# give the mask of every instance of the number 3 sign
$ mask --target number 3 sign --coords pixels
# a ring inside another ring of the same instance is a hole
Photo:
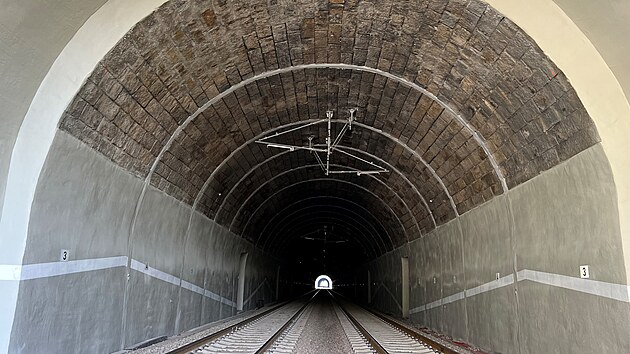
[[[60,255],[60,261],[64,262],[69,260],[69,250],[62,249]]]
[[[589,270],[589,266],[587,265],[582,265],[584,266],[580,266],[580,277],[583,278],[588,278],[590,277]]]

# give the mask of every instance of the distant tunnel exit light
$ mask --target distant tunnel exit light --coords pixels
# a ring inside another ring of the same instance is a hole
[[[332,289],[332,282],[331,278],[325,275],[321,275],[316,279],[315,284],[315,289],[330,290]]]

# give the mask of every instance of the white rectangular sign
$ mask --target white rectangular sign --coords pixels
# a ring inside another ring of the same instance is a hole
[[[584,265],[580,266],[580,278],[588,279],[590,276],[589,270],[589,266],[587,265]]]

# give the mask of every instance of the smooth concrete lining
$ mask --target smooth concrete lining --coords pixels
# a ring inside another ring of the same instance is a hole
[[[630,309],[619,227],[616,217],[617,204],[612,172],[606,161],[602,146],[597,145],[503,195],[467,213],[410,244],[409,261],[412,266],[411,317],[414,321],[488,349],[506,353],[565,353],[588,352],[630,352]],[[399,278],[398,266],[391,266],[391,261],[399,259],[401,252],[408,252],[403,247],[372,262],[369,270],[375,270],[375,281],[390,284]],[[399,309],[383,291],[373,295],[373,304],[387,312],[398,313]],[[579,265],[590,265],[591,279],[579,280]]]
[[[32,204],[40,174],[53,140],[59,120],[64,110],[98,62],[131,27],[166,0],[141,0],[130,2],[122,0],[109,0],[84,23],[60,53],[58,49],[81,22],[89,12],[98,7],[102,2],[81,1],[82,5],[70,7],[59,14],[66,18],[71,13],[77,13],[76,22],[70,21],[70,29],[59,30],[67,22],[54,20],[56,11],[28,12],[28,17],[37,23],[37,29],[46,24],[50,25],[50,34],[67,33],[57,41],[50,39],[50,52],[35,50],[25,58],[18,54],[15,58],[16,62],[27,63],[31,58],[44,63],[56,58],[41,84],[37,83],[41,73],[34,69],[33,75],[26,73],[33,69],[29,66],[22,74],[38,88],[22,121],[23,109],[7,110],[18,114],[5,121],[16,125],[0,136],[3,146],[8,140],[11,157],[9,169],[6,173],[6,188],[0,220],[0,264],[21,265],[24,256]],[[2,281],[0,285],[0,313],[10,314],[0,317],[0,352],[7,352],[17,299],[19,284],[13,281]],[[28,102],[33,93],[32,88],[25,88],[23,92],[15,89],[20,85],[6,85],[7,90],[14,90],[17,95],[15,102]],[[16,55],[15,49],[27,44],[32,37],[46,39],[48,35],[38,32],[32,36],[19,37],[18,46],[7,50],[10,56]],[[5,187],[3,166],[8,163],[7,155],[2,154],[0,165],[0,190]],[[24,20],[20,35],[25,34],[29,21]],[[60,10],[65,8],[57,1],[50,5]],[[30,5],[31,1],[21,1],[13,3]],[[21,121],[21,125],[15,138],[15,129]],[[13,11],[6,11],[7,16],[12,16]],[[9,7],[3,3],[3,9]],[[16,19],[25,17],[16,15]]]
[[[625,0],[592,1],[588,0],[553,0],[580,29],[589,39],[597,49],[619,82],[627,97],[630,97],[630,68],[627,64],[627,59],[630,55],[630,44],[627,39],[627,35],[630,31],[630,4]]]
[[[409,288],[410,284],[409,283],[409,261],[408,257],[401,257],[401,299],[402,297],[401,303],[402,317],[406,319],[409,315],[409,294],[410,296]]]
[[[370,304],[372,300],[372,280],[370,271],[368,268],[367,273],[367,283],[366,281],[367,287],[367,303]]]
[[[4,200],[6,181],[13,148],[19,128],[38,87],[58,54],[90,15],[94,13],[106,0],[72,0],[48,2],[29,0],[15,1],[5,0],[0,2],[0,53],[0,75],[3,83],[0,87],[0,111],[2,115],[0,122],[0,201]],[[0,216],[2,213],[2,206],[0,202]]]
[[[81,352],[108,353],[119,349],[119,327],[122,314],[122,294],[124,290],[126,271],[124,267],[23,281],[20,285],[20,294],[11,338],[10,353],[77,353]]]
[[[254,308],[257,300],[272,301],[274,296],[272,286],[278,262],[262,254],[252,245],[197,212],[190,220],[190,207],[153,188],[148,190],[136,221],[136,237],[128,250],[129,227],[137,198],[142,188],[142,180],[135,177],[64,132],[59,131],[44,170],[36,195],[23,269],[61,270],[36,277],[23,277],[34,270],[23,273],[9,351],[25,353],[54,352],[112,352],[155,337],[174,334],[235,314],[236,286],[240,253],[249,253],[244,284],[244,309]],[[70,250],[70,262],[59,262],[60,249]],[[105,263],[100,270],[91,270],[87,265]],[[188,240],[183,242],[189,219],[191,224]]]
[[[558,25],[558,21],[568,20],[564,14],[555,7],[550,7],[551,1],[530,1],[526,2],[510,0],[488,1],[525,29],[552,58],[569,77],[589,112],[597,123],[606,153],[610,159],[617,184],[619,208],[622,219],[622,227],[626,252],[628,248],[627,226],[630,215],[627,210],[630,202],[630,184],[627,183],[628,147],[627,137],[629,132],[627,120],[628,115],[627,101],[619,99],[619,87],[606,66],[604,60],[594,60],[600,57],[582,33],[569,21]],[[15,173],[14,184],[30,184],[29,188],[17,188],[10,201],[4,203],[22,211],[18,221],[24,221],[23,233],[10,231],[3,225],[0,231],[2,236],[2,262],[10,265],[21,263],[24,252],[21,245],[5,247],[5,242],[25,242],[30,208],[39,172],[38,168],[48,152],[47,148],[36,158],[31,159],[29,155],[24,155],[26,147],[40,146],[42,132],[50,138],[56,132],[50,125],[25,124],[21,129],[31,129],[38,134],[25,134],[26,139],[22,144],[22,150],[13,152],[13,156],[20,156],[19,162],[35,165],[35,169],[26,168]],[[68,93],[61,89],[67,85],[58,85],[60,77],[52,75],[54,68],[40,89],[40,93],[48,89],[47,93],[40,95],[34,99],[32,107],[44,107],[48,109],[47,114],[42,115],[43,122],[50,121],[56,106],[49,105],[51,97],[60,97],[62,101],[68,102],[72,95],[65,97]],[[100,18],[107,24],[112,24],[114,18],[121,22],[136,15],[131,6],[141,6],[147,3],[142,1],[126,2],[109,0],[108,4],[115,4],[126,11],[115,16],[105,16]],[[7,282],[2,282],[0,294],[5,294],[0,302],[4,307],[0,308],[1,313],[13,313],[14,299],[6,295],[17,288],[17,284],[11,284],[5,288]],[[0,352],[5,350],[8,331],[6,327],[11,325],[11,318],[3,316],[0,328]],[[89,52],[79,52],[77,57],[82,61],[87,62],[95,58],[94,63],[100,59],[102,55]],[[71,65],[65,66],[71,76],[77,74],[77,89],[82,79],[77,72],[78,66]],[[101,44],[106,47],[109,42],[88,37],[90,48]],[[231,291],[229,284],[229,272],[217,276],[224,276],[225,289],[220,292],[226,294]],[[469,333],[474,330],[486,331],[485,327],[473,328],[469,326]],[[46,49],[46,55],[53,51],[51,58],[56,56],[55,49]],[[50,15],[46,12],[41,12],[47,15],[47,20],[40,22],[50,23]],[[214,279],[211,275],[213,271],[209,271],[205,279]],[[22,95],[28,100],[33,93]],[[152,10],[148,8],[141,16],[148,14]],[[58,63],[69,58],[61,56]],[[92,27],[91,34],[100,32]],[[11,141],[13,132],[7,131]],[[619,215],[618,211],[613,211],[610,215]],[[479,276],[483,278],[490,276],[484,273]],[[5,163],[4,155],[0,155],[0,159]],[[95,245],[92,250],[96,252],[99,248]],[[41,55],[33,55],[34,58],[45,57]],[[503,313],[503,306],[496,306]],[[468,307],[472,299],[466,299]],[[528,21],[537,21],[528,26]],[[94,244],[102,241],[93,239]],[[224,311],[230,311],[226,304]],[[98,34],[111,34],[104,31]],[[469,317],[472,311],[466,310]],[[465,265],[471,260],[467,257]],[[489,301],[496,302],[492,296]],[[0,185],[4,185],[1,176]],[[492,292],[482,296],[490,295],[494,296]],[[621,313],[625,314],[626,310],[622,309]],[[13,190],[10,186],[7,193]],[[511,340],[508,334],[506,341]],[[54,6],[60,6],[58,1]],[[53,27],[50,32],[56,32]],[[553,48],[559,48],[558,53]],[[22,63],[24,58],[18,58]],[[8,86],[11,91],[15,88]],[[583,70],[586,65],[589,69]],[[0,167],[0,176],[3,175]]]
[[[617,190],[618,210],[616,214],[619,218],[626,268],[630,271],[630,182],[630,140],[626,137],[630,136],[630,106],[621,86],[605,61],[591,42],[595,40],[593,34],[584,34],[567,14],[553,0],[485,0],[493,7],[509,18],[535,40],[537,44],[567,76],[596,126],[602,141],[602,145],[607,159],[610,163]],[[579,8],[577,4],[569,7],[565,1],[556,0],[566,8],[571,8],[570,15],[588,18],[593,14],[586,13],[588,7]],[[599,20],[604,22],[617,17],[614,13]],[[625,56],[616,56],[617,60],[626,60]],[[601,39],[596,42],[601,46]],[[628,15],[627,11],[620,12]]]
[[[246,270],[248,253],[244,252],[245,253],[241,253],[239,263],[238,279],[237,296],[236,307],[237,305],[237,311],[242,311],[244,303],[244,293]]]
[[[184,238],[190,211],[189,207],[172,198],[164,198],[164,194],[154,189],[150,189],[146,191],[145,200],[140,209],[136,222],[136,234],[130,246],[129,254],[136,259],[140,260],[145,267],[155,268],[168,274],[180,274],[182,254],[184,250]],[[124,316],[119,326],[124,330],[125,339],[122,347],[162,335],[167,335],[175,333],[175,324],[179,286],[149,276],[131,272],[131,278],[127,285],[126,295],[127,299]]]

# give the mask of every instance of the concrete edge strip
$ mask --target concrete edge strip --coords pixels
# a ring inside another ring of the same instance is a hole
[[[568,276],[557,274],[525,269],[517,272],[516,276],[517,282],[525,281],[529,281],[579,292],[623,302],[630,303],[630,286]],[[511,274],[473,288],[465,290],[423,305],[414,308],[410,310],[410,314],[418,313],[480,294],[514,284],[514,275]]]

